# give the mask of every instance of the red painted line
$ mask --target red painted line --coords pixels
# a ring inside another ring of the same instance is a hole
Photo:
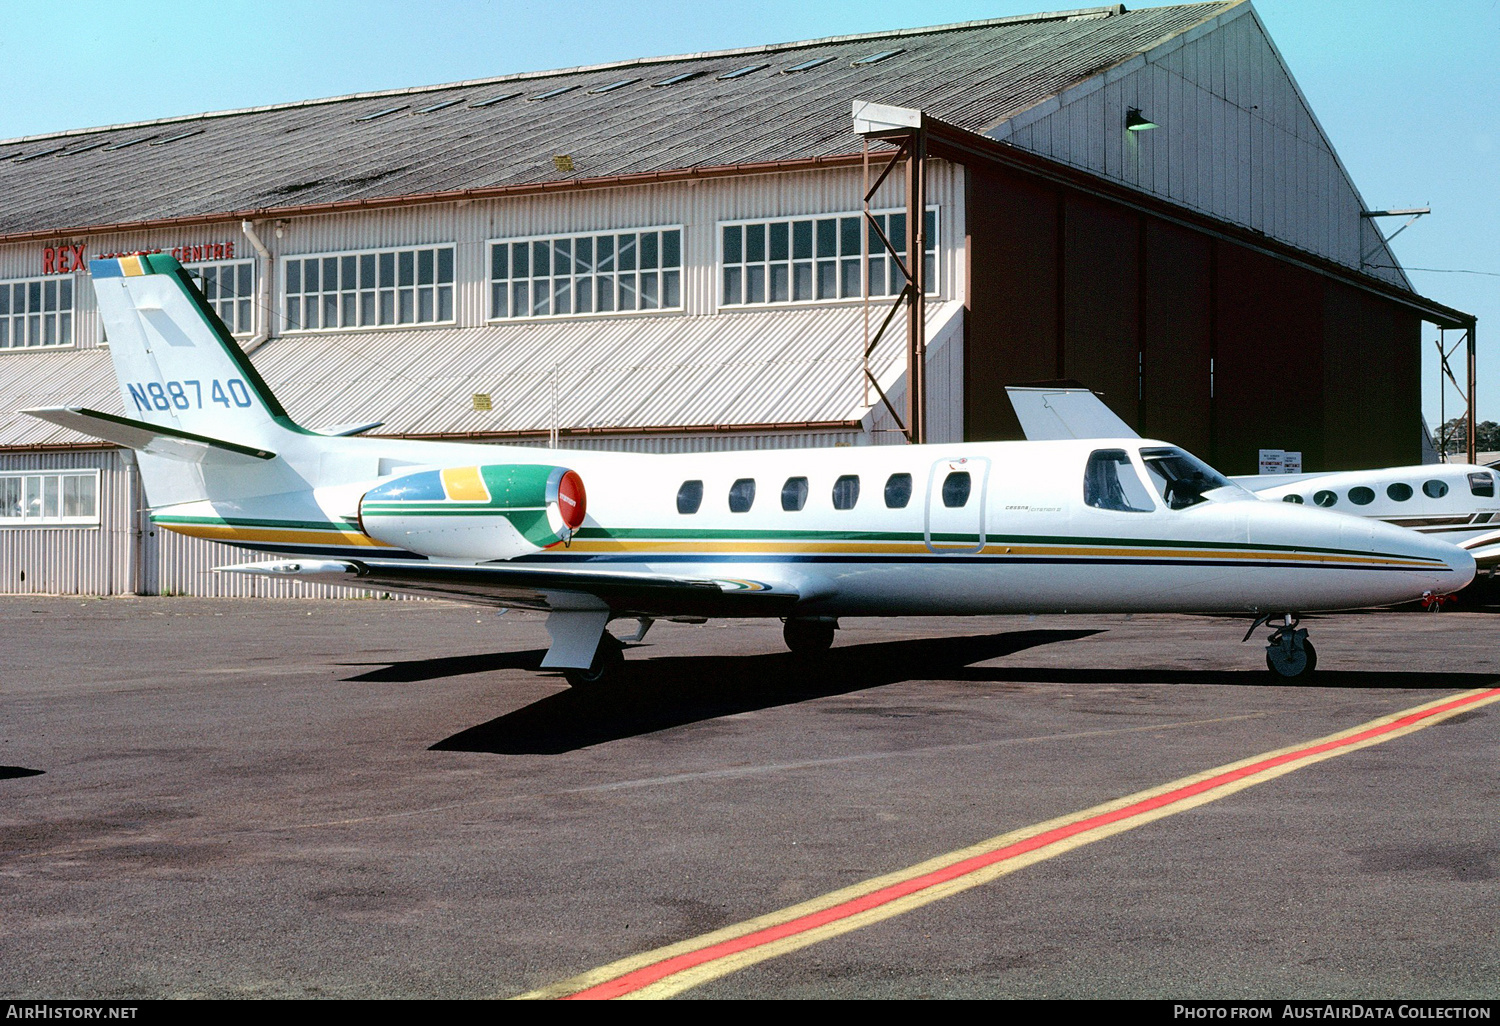
[[[658,962],[567,996],[565,1000],[608,999],[630,994],[677,973],[722,958],[824,926],[1033,851],[1084,832],[1157,810],[1302,758],[1354,745],[1459,707],[1500,695],[1499,687],[1405,716],[1392,722],[1351,736],[1282,754],[1113,811],[1072,823],[961,861],[935,871],[881,889],[821,911]]]

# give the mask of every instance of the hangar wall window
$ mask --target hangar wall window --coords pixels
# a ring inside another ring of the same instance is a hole
[[[844,213],[831,216],[721,223],[721,306],[751,306],[860,298],[867,276],[871,296],[896,295],[906,284],[897,262],[888,254],[872,226],[864,225],[861,213]],[[926,212],[925,273],[929,295],[939,292],[936,258],[937,240],[937,207]],[[900,211],[885,211],[872,215],[894,247],[904,254],[906,243],[906,214]]]
[[[74,525],[99,524],[98,503],[98,470],[69,472],[39,472],[0,476],[0,527]]]
[[[197,284],[209,304],[234,335],[253,333],[254,260],[185,264],[185,268],[197,276]]]
[[[74,279],[70,276],[16,281],[0,281],[0,349],[27,348],[41,346],[64,346],[73,344]]]
[[[490,241],[490,320],[604,314],[652,310],[681,310],[682,228],[672,227],[619,232],[595,233]]]
[[[352,252],[288,258],[285,262],[285,315],[287,331],[301,331],[454,322],[454,246],[443,246]]]

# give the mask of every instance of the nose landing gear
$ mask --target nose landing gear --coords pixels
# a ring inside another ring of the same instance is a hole
[[[1257,619],[1245,636],[1246,641],[1257,627],[1263,624],[1272,627],[1272,632],[1267,640],[1266,653],[1266,663],[1269,670],[1280,679],[1288,681],[1305,681],[1313,675],[1317,664],[1317,652],[1308,638],[1308,630],[1298,628],[1299,620],[1295,613],[1287,613],[1280,617],[1281,623],[1277,625],[1270,624],[1275,615],[1268,615]]]

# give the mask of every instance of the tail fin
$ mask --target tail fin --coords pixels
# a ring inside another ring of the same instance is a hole
[[[90,270],[127,416],[161,427],[265,449],[277,449],[277,438],[285,432],[307,433],[293,422],[177,260],[161,253],[90,261]]]

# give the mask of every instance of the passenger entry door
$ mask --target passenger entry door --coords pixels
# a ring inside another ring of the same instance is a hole
[[[989,460],[981,457],[941,459],[932,466],[926,493],[925,520],[925,543],[929,550],[934,552],[973,553],[983,549],[985,538],[984,520],[987,478],[990,466]]]

